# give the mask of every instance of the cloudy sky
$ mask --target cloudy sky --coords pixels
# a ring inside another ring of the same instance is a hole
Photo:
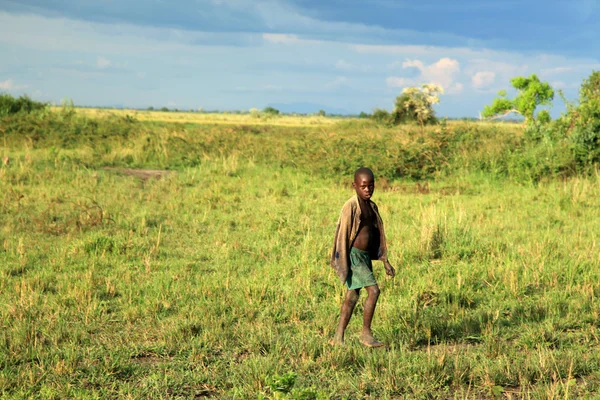
[[[404,87],[432,81],[444,86],[446,92],[437,110],[440,115],[454,117],[475,116],[499,89],[508,89],[511,76],[535,73],[574,100],[582,79],[600,67],[600,4],[597,0],[369,0],[123,0],[0,0],[0,91],[16,95],[26,93],[38,100],[59,102],[62,98],[72,98],[77,105],[196,108],[228,110],[287,104],[301,112],[311,105],[331,111],[370,112],[376,107],[392,109],[394,99]],[[559,100],[552,113],[557,114],[563,108]]]

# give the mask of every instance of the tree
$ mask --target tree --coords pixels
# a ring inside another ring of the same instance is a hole
[[[326,112],[322,109],[320,110],[319,110],[317,114],[318,116],[322,116],[322,117],[326,116]]]
[[[497,98],[493,100],[492,104],[485,106],[482,115],[489,119],[494,119],[503,117],[513,113],[517,113],[523,116],[528,124],[535,120],[534,115],[536,108],[541,105],[550,105],[554,97],[554,91],[548,82],[542,82],[534,73],[529,77],[516,77],[510,80],[512,85],[518,92],[517,96],[513,99],[508,99],[506,91],[500,91]]]
[[[434,84],[424,84],[419,87],[410,87],[403,89],[402,94],[396,98],[395,107],[393,113],[395,123],[411,121],[416,121],[422,126],[429,123],[434,123],[436,119],[433,105],[439,103],[439,94],[443,94],[443,88]]]
[[[263,113],[270,115],[279,115],[280,113],[280,111],[274,107],[268,106],[263,111]]]

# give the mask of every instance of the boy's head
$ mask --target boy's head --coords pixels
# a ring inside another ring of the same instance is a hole
[[[356,170],[354,177],[353,187],[359,197],[363,200],[369,200],[372,196],[374,189],[375,180],[373,172],[368,168],[363,167]]]

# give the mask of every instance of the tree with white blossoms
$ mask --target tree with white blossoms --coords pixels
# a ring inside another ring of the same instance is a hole
[[[439,95],[445,93],[442,87],[432,83],[420,85],[422,87],[410,87],[404,88],[401,95],[396,98],[394,112],[395,122],[398,123],[412,121],[416,121],[422,126],[432,123],[437,121],[433,107],[434,104],[438,104],[440,101]]]

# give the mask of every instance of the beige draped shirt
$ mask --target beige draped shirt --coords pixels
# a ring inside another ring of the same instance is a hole
[[[345,283],[350,266],[350,251],[353,243],[359,231],[361,211],[357,195],[355,195],[346,202],[342,208],[337,225],[331,259],[331,265],[336,272],[341,282]],[[380,235],[380,244],[376,258],[371,258],[385,262],[388,260],[386,239],[382,220],[379,213],[377,205],[371,201],[366,202],[371,206],[376,215],[378,227]]]

